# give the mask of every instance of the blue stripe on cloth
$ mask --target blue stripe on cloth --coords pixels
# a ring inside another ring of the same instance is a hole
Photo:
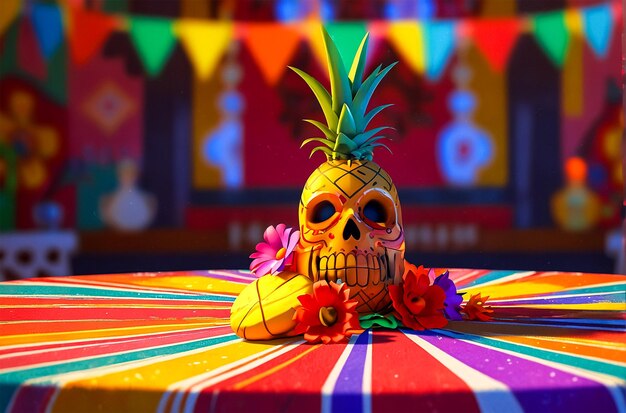
[[[607,285],[593,286],[581,288],[562,290],[558,290],[550,294],[556,295],[567,294],[588,294],[599,293],[622,292],[622,300],[626,302],[626,294],[623,293],[626,291],[626,283],[615,283],[617,284]]]
[[[572,328],[590,330],[607,331],[626,330],[626,320],[608,319],[598,319],[586,318],[582,319],[568,318],[527,318],[505,317],[497,317],[493,320],[501,324],[523,325],[528,326],[528,325],[547,326],[555,328]]]
[[[365,330],[357,339],[350,354],[339,375],[333,390],[331,412],[363,412],[363,402],[362,387],[364,370],[369,340],[369,331]]]
[[[473,286],[477,285],[481,285],[490,282],[506,277],[525,271],[490,271],[489,273],[474,280],[468,284],[464,285],[462,289],[466,289]]]

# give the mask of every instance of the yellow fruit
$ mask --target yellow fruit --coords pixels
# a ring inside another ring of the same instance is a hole
[[[304,275],[291,272],[283,272],[276,275],[266,275],[256,280],[244,288],[235,301],[231,309],[230,323],[233,330],[238,336],[250,340],[266,340],[286,336],[295,327],[296,323],[293,319],[295,308],[299,306],[298,296],[313,293],[312,281]]]

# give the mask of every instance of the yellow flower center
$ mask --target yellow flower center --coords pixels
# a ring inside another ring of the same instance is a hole
[[[284,258],[286,254],[286,248],[282,247],[277,251],[275,259],[279,260]]]
[[[326,327],[332,326],[337,320],[337,310],[333,307],[321,307],[319,311],[319,318],[321,323]]]

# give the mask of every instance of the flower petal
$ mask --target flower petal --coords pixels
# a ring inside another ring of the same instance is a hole
[[[286,228],[286,224],[279,224],[277,227],[277,234],[278,234],[281,241],[282,246],[285,247],[287,246],[289,238],[289,236],[292,230],[291,228]]]
[[[430,285],[428,275],[424,274],[420,274],[418,278],[417,285],[416,284],[415,294],[419,295],[420,296],[424,295],[428,289]],[[445,297],[445,292],[444,295]]]
[[[256,270],[255,272],[258,276],[262,276],[267,274],[269,273],[271,268],[275,262],[275,260],[268,260],[260,265]]]
[[[250,265],[250,270],[254,272],[256,272],[256,271],[261,264],[267,261],[269,261],[265,258],[258,258],[254,260],[253,260]]]
[[[274,248],[267,243],[263,242],[261,242],[256,245],[255,249],[259,252],[268,256],[268,258],[275,258],[276,254],[276,252],[279,250]]]
[[[305,332],[304,338],[310,342],[317,342],[321,340],[324,343],[339,342],[350,336],[360,329],[358,314],[355,309],[357,303],[344,294],[346,287],[345,285],[339,285],[333,282],[319,281],[313,284],[313,293],[301,295],[297,297],[302,306],[297,308],[294,317],[299,323],[294,331],[298,333]],[[320,307],[331,306],[337,311],[337,317],[335,322],[329,326],[323,325],[319,318]]]
[[[284,266],[284,260],[282,259],[278,260],[275,260],[274,264],[271,266],[270,271],[269,269],[270,274],[274,274],[283,270]]]
[[[319,305],[312,294],[304,294],[297,297],[297,298],[304,308],[309,309],[307,310],[319,311]]]
[[[463,319],[461,314],[460,312],[461,308],[459,307],[446,307],[444,310],[445,316],[450,320],[456,321],[460,321]]]
[[[279,235],[276,230],[273,226],[269,226],[266,230],[264,234],[264,238],[267,243],[275,250],[273,251],[278,251],[282,246],[281,240]]]
[[[286,255],[290,255],[293,251],[297,245],[299,240],[300,235],[299,231],[294,231],[291,235],[288,241],[286,248]]]
[[[402,324],[406,327],[411,328],[411,329],[420,331],[424,330],[424,328],[417,320],[417,319],[409,315],[408,316],[404,316],[401,318]]]
[[[426,307],[430,309],[439,310],[443,309],[446,296],[442,288],[438,286],[430,286],[427,290],[422,297],[423,297],[426,302]]]
[[[304,334],[304,336],[305,340],[310,343],[316,343],[320,341],[321,341],[320,335],[318,334],[313,334],[308,331]]]
[[[437,314],[428,316],[421,316],[417,318],[419,322],[423,327],[428,329],[437,328],[442,328],[447,325],[448,321],[441,312]]]
[[[319,281],[313,285],[314,290],[314,295],[320,306],[329,306],[334,302],[336,297],[336,293],[332,290],[329,284],[325,281]]]

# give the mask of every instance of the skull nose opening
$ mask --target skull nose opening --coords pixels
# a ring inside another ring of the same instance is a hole
[[[360,240],[360,231],[358,227],[352,218],[349,218],[344,228],[343,234],[343,238],[346,242],[350,237],[352,237],[356,240]]]

